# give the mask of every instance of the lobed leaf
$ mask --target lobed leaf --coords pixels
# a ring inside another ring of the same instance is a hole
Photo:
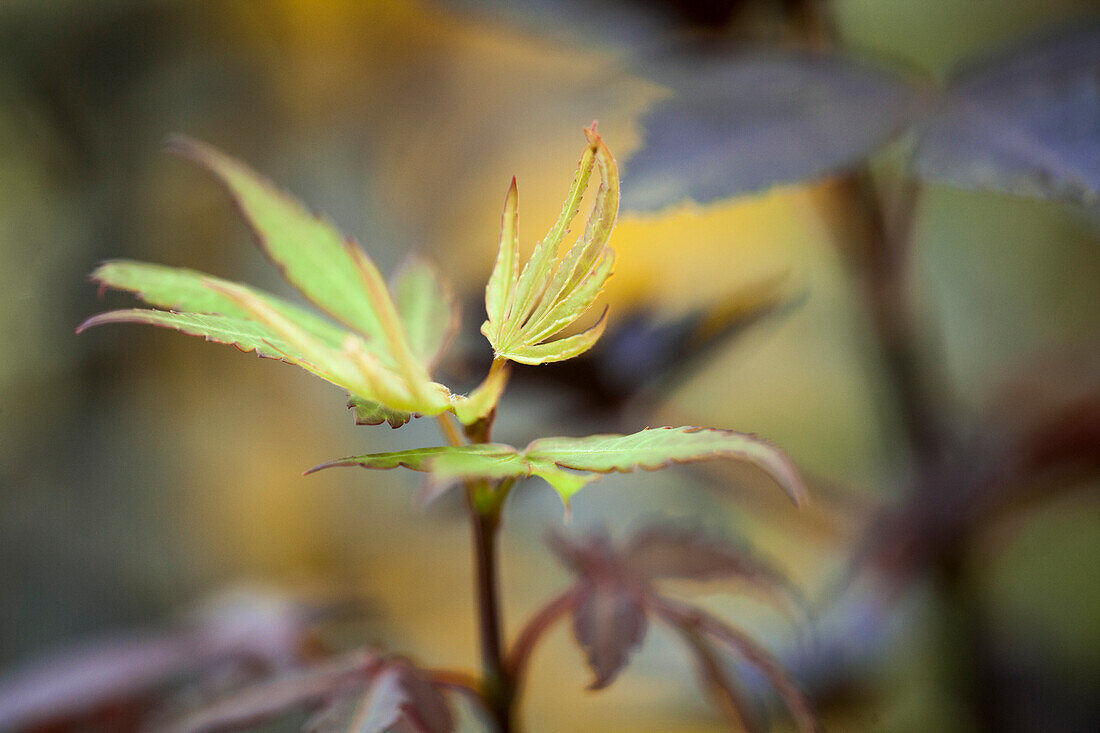
[[[390,469],[402,466],[415,470],[432,472],[439,480],[478,479],[496,480],[537,476],[545,480],[558,491],[567,507],[572,496],[602,473],[663,468],[675,463],[723,458],[742,459],[762,467],[782,486],[796,503],[802,500],[804,491],[801,480],[792,464],[777,448],[754,436],[716,429],[666,427],[646,430],[630,435],[596,435],[585,438],[547,438],[534,441],[524,450],[501,444],[482,444],[436,447],[342,458],[310,469],[307,473],[335,466],[358,466],[375,469]]]
[[[537,245],[515,285],[515,293],[508,306],[506,321],[502,326],[502,333],[508,338],[515,338],[539,303],[540,298],[554,272],[555,259],[561,242],[568,230],[569,225],[579,210],[580,201],[585,191],[594,166],[595,156],[595,147],[590,143],[586,148],[579,163],[570,190],[558,219],[546,236]]]
[[[89,328],[105,324],[122,323],[140,323],[172,329],[189,335],[202,336],[208,341],[233,345],[243,352],[255,352],[258,356],[285,361],[289,363],[304,363],[308,361],[306,356],[296,352],[292,346],[266,326],[244,319],[226,316],[188,313],[177,313],[147,309],[125,309],[98,314],[87,319],[75,330],[78,334]]]
[[[604,331],[606,312],[588,331],[556,341],[544,343],[570,325],[592,306],[613,271],[614,256],[607,243],[616,220],[619,206],[619,179],[615,161],[594,126],[585,130],[588,141],[559,217],[544,239],[539,242],[520,273],[518,266],[518,250],[515,179],[510,187],[506,199],[498,257],[486,291],[487,319],[480,328],[494,348],[495,357],[530,364],[540,364],[572,358],[589,349]],[[562,258],[558,250],[575,216],[592,174],[598,168],[601,182],[583,234]]]
[[[390,368],[371,352],[363,340],[351,334],[345,334],[341,348],[336,349],[316,338],[244,287],[234,284],[212,285],[250,313],[253,318],[266,325],[307,358],[311,372],[347,389],[352,393],[380,403],[393,410],[430,415],[436,415],[450,409],[450,395],[443,386],[429,381],[422,367],[414,363],[406,348],[400,354],[401,367]],[[386,329],[400,327],[396,323]]]
[[[765,565],[747,558],[746,552],[714,539],[692,535],[686,527],[657,526],[642,529],[622,547],[617,547],[604,529],[574,540],[552,532],[548,539],[550,548],[577,578],[574,588],[574,631],[596,676],[593,689],[607,685],[622,668],[635,648],[643,640],[647,613],[653,613],[680,631],[699,659],[707,684],[741,721],[750,722],[754,717],[735,685],[726,674],[712,642],[730,648],[763,673],[785,701],[801,731],[819,731],[811,704],[776,659],[746,634],[700,609],[668,599],[653,583],[662,577],[711,577],[733,575],[759,581],[767,588],[786,582]]]
[[[702,633],[726,646],[762,673],[783,700],[791,714],[797,728],[802,733],[820,733],[822,729],[809,699],[779,661],[772,654],[749,635],[702,610],[664,599],[653,602],[654,612],[671,625],[688,633]]]
[[[401,427],[410,421],[414,414],[407,412],[399,411],[373,401],[353,395],[349,395],[348,408],[354,410],[354,417],[356,425],[379,425],[386,422],[394,429]]]
[[[603,285],[610,276],[615,262],[614,253],[609,250],[595,268],[580,282],[575,284],[569,295],[560,297],[544,312],[533,315],[531,324],[532,340],[539,340],[557,332],[574,321],[592,306],[602,289]],[[545,302],[551,302],[548,298]]]
[[[761,468],[773,478],[797,505],[805,499],[805,488],[793,464],[780,449],[756,436],[726,430],[690,427],[663,427],[626,435],[595,435],[582,438],[547,438],[533,441],[524,453],[530,458],[549,461],[561,467],[604,473],[613,471],[626,472],[641,468],[648,470],[660,469],[672,464],[721,458],[744,460]]]
[[[382,661],[370,653],[360,651],[327,660],[307,669],[278,677],[244,689],[216,700],[203,707],[185,713],[158,728],[169,733],[205,733],[209,731],[233,729],[274,719],[293,709],[305,706],[316,706],[334,697],[369,685],[377,676]]]
[[[646,526],[633,534],[623,550],[623,561],[634,575],[649,581],[665,579],[684,579],[703,581],[724,579],[741,581],[761,591],[784,611],[790,612],[792,607],[805,608],[805,600],[784,574],[747,548],[720,537],[710,535],[698,528],[663,524]]]
[[[647,626],[644,598],[639,589],[631,585],[613,580],[594,581],[590,580],[581,583],[573,617],[573,631],[577,641],[585,653],[588,664],[596,677],[587,689],[596,690],[607,687],[621,671],[644,638]]]
[[[516,449],[507,445],[488,443],[459,446],[439,446],[347,457],[319,465],[306,471],[307,475],[323,469],[340,466],[358,466],[363,468],[385,470],[404,467],[417,471],[438,473],[445,478],[507,478],[528,475],[529,471],[526,463]]]
[[[109,323],[144,323],[204,337],[209,341],[232,344],[244,351],[294,364],[351,392],[360,424],[378,424],[384,420],[397,427],[404,424],[413,412],[435,414],[449,408],[450,397],[441,386],[432,384],[433,392],[429,400],[417,400],[399,378],[390,375],[361,340],[286,302],[242,285],[214,278],[197,279],[201,274],[126,262],[125,267],[96,270],[102,283],[133,286],[156,304],[175,300],[191,306],[206,306],[234,314],[230,316],[200,313],[180,313],[143,309],[119,310],[92,316],[77,328],[78,333],[88,328]],[[372,365],[370,375],[363,375],[364,361]],[[362,394],[372,395],[375,399],[358,396]]]
[[[501,338],[500,329],[507,316],[508,306],[519,276],[518,209],[517,179],[513,176],[506,198],[504,210],[502,214],[501,232],[497,259],[492,273],[486,287],[486,310],[489,322],[493,324],[493,333],[490,340]]]
[[[311,212],[299,201],[276,187],[243,163],[205,144],[183,137],[173,137],[168,144],[170,149],[195,161],[213,173],[228,190],[251,229],[258,244],[279,267],[288,281],[319,307],[347,325],[372,339],[383,340],[383,328],[374,305],[362,287],[354,254],[359,249],[329,222]]]
[[[650,525],[641,529],[630,538],[623,553],[632,568],[642,576],[650,579],[681,578],[705,581],[713,579],[734,577],[752,580],[768,586],[785,585],[786,580],[774,567],[753,555],[746,549],[726,540],[710,536],[698,528],[669,525]]]
[[[316,715],[306,722],[303,728],[308,733],[380,733],[397,730],[413,730],[422,733],[448,733],[455,729],[454,719],[446,700],[438,688],[416,669],[402,662],[391,662],[378,673],[367,689],[356,694],[349,694],[334,698]]]
[[[331,345],[338,346],[344,337],[342,330],[326,320],[292,303],[265,292],[193,270],[125,260],[103,262],[89,277],[103,288],[110,288],[132,292],[149,305],[174,311],[186,311],[198,314],[215,314],[244,319],[251,318],[250,313],[222,291],[228,287],[245,289],[284,317]]]
[[[459,325],[459,312],[448,284],[440,276],[437,270],[426,261],[418,258],[412,258],[401,267],[393,279],[392,289],[397,311],[404,326],[408,342],[413,354],[429,373],[453,338]]]
[[[570,359],[580,355],[589,350],[602,335],[606,328],[607,316],[606,307],[597,322],[581,333],[561,339],[541,344],[518,346],[503,356],[515,362],[533,365],[561,361]]]
[[[360,374],[356,364],[344,352],[349,341],[358,339],[348,333],[345,337],[344,347],[338,349],[316,337],[256,294],[250,289],[235,282],[207,282],[208,287],[234,303],[252,319],[275,335],[280,343],[288,345],[287,349],[271,344],[273,348],[278,348],[286,360],[299,365],[317,375],[354,393],[375,395],[375,387]]]
[[[735,727],[748,733],[764,733],[767,729],[761,705],[754,705],[740,687],[725,662],[723,656],[713,646],[709,639],[692,629],[680,629],[682,637],[690,649],[695,661],[696,671],[700,684],[727,716]]]
[[[915,156],[916,170],[920,176],[963,188],[995,190],[1017,195],[1065,199],[1093,206],[1100,202],[1100,91],[1096,81],[1100,71],[1100,25],[1092,23],[1029,40],[957,73],[949,86],[948,109],[923,129]]]
[[[879,69],[833,54],[712,46],[703,51],[687,49],[641,66],[639,72],[668,87],[673,94],[653,106],[642,118],[643,145],[625,165],[632,185],[624,203],[631,210],[656,211],[689,199],[704,204],[766,189],[775,185],[810,180],[852,168],[904,129],[916,115],[921,94],[905,80]]]
[[[230,191],[259,242],[291,282],[311,300],[362,334],[357,336],[304,309],[267,293],[191,270],[125,261],[103,263],[91,276],[103,286],[131,291],[151,305],[172,310],[168,313],[135,309],[95,316],[77,330],[104,323],[137,322],[168,327],[292,363],[348,390],[359,423],[402,425],[414,414],[434,415],[453,409],[450,391],[430,379],[428,371],[452,335],[457,320],[448,291],[432,269],[423,262],[413,261],[394,278],[397,303],[373,262],[357,245],[243,164],[203,144],[178,137],[169,146],[210,169]]]

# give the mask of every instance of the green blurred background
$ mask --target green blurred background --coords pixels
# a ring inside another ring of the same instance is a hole
[[[366,603],[368,618],[339,633],[407,652],[435,666],[469,666],[476,657],[467,528],[456,501],[445,500],[422,513],[411,504],[416,476],[336,470],[302,478],[301,470],[332,457],[439,441],[430,422],[397,430],[353,426],[340,392],[295,370],[168,333],[125,327],[72,335],[83,317],[129,300],[113,293],[102,302],[84,276],[102,259],[121,257],[191,267],[286,293],[218,188],[191,165],[161,152],[165,136],[181,131],[234,153],[331,216],[389,271],[412,249],[432,256],[465,297],[464,334],[456,353],[485,358],[477,299],[495,253],[500,206],[510,175],[518,175],[524,242],[554,218],[582,143],[580,127],[594,119],[620,161],[642,144],[637,118],[664,92],[656,84],[621,72],[615,51],[583,50],[428,2],[100,0],[7,0],[0,5],[0,647],[0,670],[102,630],[156,624],[215,589],[247,579],[310,593],[353,593]],[[855,522],[842,508],[896,497],[902,448],[863,310],[820,203],[832,184],[827,182],[621,220],[612,241],[619,263],[607,296],[614,318],[639,307],[671,319],[783,271],[806,297],[799,308],[745,332],[645,418],[647,423],[714,425],[761,433],[783,446],[830,496],[803,515],[752,484],[762,482],[749,471],[725,473],[719,491],[689,470],[607,478],[576,497],[572,530],[605,524],[618,532],[649,516],[699,517],[743,537],[772,557],[814,598],[837,580],[854,542]],[[1029,362],[1066,348],[1095,352],[1100,329],[1100,225],[1095,210],[929,186],[918,209],[911,286],[960,415],[984,411]],[[1100,682],[1100,503],[1087,491],[1070,494],[990,532],[966,560],[1000,638],[1019,640],[1056,685],[1083,691]],[[565,629],[558,629],[536,656],[524,713],[531,731],[718,730],[723,723],[694,690],[691,668],[666,633],[656,629],[630,669],[605,693],[586,693],[588,674]],[[829,4],[846,47],[938,79],[961,60],[1035,29],[1095,12],[1091,3],[1066,0],[842,0]],[[965,730],[942,689],[941,658],[917,593],[896,646],[879,658],[860,702],[826,711],[829,730]],[[567,581],[539,540],[562,516],[557,496],[532,481],[509,506],[504,535],[503,585],[509,629]],[[545,392],[521,392],[506,399],[499,438],[520,443],[561,425]],[[776,650],[791,642],[790,627],[756,605],[714,594],[701,600],[730,613]],[[456,361],[449,372],[458,382],[476,379]]]

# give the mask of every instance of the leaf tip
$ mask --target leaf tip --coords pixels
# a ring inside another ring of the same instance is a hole
[[[74,335],[78,335],[91,328],[110,323],[115,323],[138,322],[133,319],[132,311],[122,310],[116,310],[96,314],[89,317],[79,324],[74,331]]]
[[[173,133],[166,137],[163,144],[164,149],[169,152],[205,165],[205,160],[209,153],[208,147],[194,138],[180,133]]]
[[[74,329],[74,334],[78,335],[81,334],[89,328],[99,324],[99,315],[103,314],[98,314],[85,319]]]
[[[325,469],[341,465],[340,461],[342,458],[334,461],[330,461],[316,465],[302,472],[301,476],[307,476],[318,472]]]

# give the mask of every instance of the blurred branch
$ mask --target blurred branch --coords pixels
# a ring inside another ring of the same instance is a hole
[[[895,204],[889,212],[867,168],[842,177],[840,184],[841,196],[851,204],[842,206],[842,211],[854,213],[862,229],[843,248],[867,304],[875,340],[895,398],[902,427],[919,463],[934,459],[943,448],[947,432],[942,415],[944,401],[932,393],[929,377],[922,374],[921,348],[906,295],[907,289],[906,267],[910,255],[913,225],[919,197],[919,183],[908,176],[896,181]]]

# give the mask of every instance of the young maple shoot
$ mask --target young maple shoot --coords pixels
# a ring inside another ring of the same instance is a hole
[[[240,162],[208,146],[185,138],[173,138],[168,147],[205,167],[227,188],[258,244],[286,278],[323,315],[258,289],[191,270],[127,261],[107,261],[91,274],[102,287],[128,291],[151,307],[110,311],[89,318],[77,330],[108,323],[144,323],[174,330],[296,365],[346,391],[358,424],[402,426],[415,416],[436,416],[450,444],[341,458],[306,472],[342,465],[386,470],[400,466],[428,473],[434,487],[464,483],[474,534],[484,673],[478,685],[448,684],[404,661],[373,664],[351,682],[337,674],[341,686],[325,696],[326,673],[302,674],[306,687],[289,682],[264,699],[268,713],[339,697],[341,708],[354,709],[355,730],[383,730],[399,720],[421,730],[452,730],[454,723],[440,690],[472,691],[499,730],[512,727],[519,680],[540,626],[530,627],[505,655],[496,580],[496,541],[503,503],[517,481],[536,475],[556,489],[566,506],[578,491],[605,473],[660,469],[678,463],[726,458],[748,462],[769,474],[797,505],[806,495],[797,471],[780,449],[753,435],[709,428],[664,427],[623,435],[541,438],[521,449],[490,441],[491,429],[512,362],[535,365],[575,358],[593,347],[606,327],[607,309],[585,330],[561,336],[591,309],[612,273],[615,252],[608,246],[619,210],[620,192],[616,162],[593,124],[559,218],[520,269],[517,186],[514,177],[505,199],[498,256],[485,293],[487,319],[481,328],[495,356],[487,377],[468,395],[456,394],[431,376],[453,335],[459,318],[449,289],[429,264],[414,257],[388,283],[363,249],[334,226]],[[577,588],[536,616],[534,621],[552,619],[552,611],[574,610],[576,634],[602,687],[611,681],[643,634],[645,613],[653,613],[678,629],[698,655],[711,649],[714,639],[757,662],[787,700],[800,729],[813,727],[808,705],[770,657],[717,620],[655,594],[638,561],[629,559],[657,546],[686,563],[712,563],[708,571],[679,570],[680,574],[738,574],[736,569],[763,566],[719,560],[713,546],[655,535],[634,543],[624,557],[604,550],[599,566],[622,569],[597,583],[563,541],[556,547],[580,575]],[[608,599],[631,618],[634,628],[608,658],[598,607]],[[570,247],[562,247],[595,173],[601,178],[583,232]],[[748,573],[776,585],[774,572]],[[722,685],[728,699],[740,699],[731,683]],[[233,716],[231,700],[220,709]]]

